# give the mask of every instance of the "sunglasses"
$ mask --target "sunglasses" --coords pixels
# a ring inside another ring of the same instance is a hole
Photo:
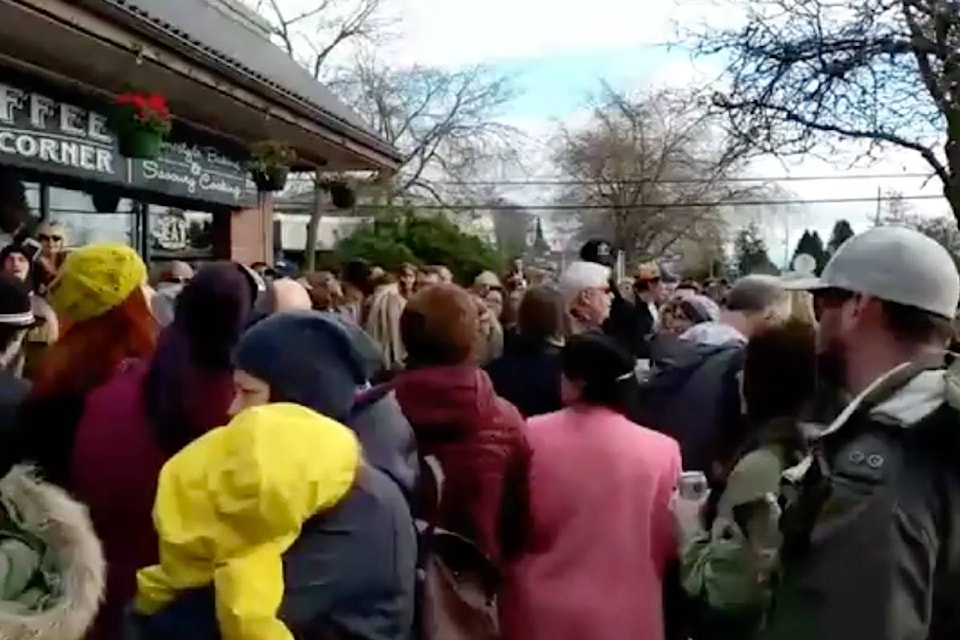
[[[190,278],[182,277],[175,277],[167,277],[163,279],[163,282],[173,284],[186,284],[190,282]]]
[[[38,234],[38,238],[40,241],[44,241],[59,242],[63,240],[63,236],[58,235]]]
[[[841,289],[831,288],[813,291],[813,302],[815,319],[819,322],[826,310],[838,308],[857,295],[855,293]]]

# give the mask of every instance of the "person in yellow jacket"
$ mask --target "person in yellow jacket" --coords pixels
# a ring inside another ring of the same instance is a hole
[[[160,541],[160,562],[137,573],[138,590],[129,638],[221,638],[225,640],[308,640],[341,637],[335,629],[324,629],[323,614],[308,610],[324,597],[307,564],[287,558],[298,549],[308,545],[309,522],[342,502],[364,475],[360,446],[352,430],[301,405],[279,402],[246,409],[236,415],[227,426],[213,430],[191,443],[167,462],[160,474],[153,518]]]

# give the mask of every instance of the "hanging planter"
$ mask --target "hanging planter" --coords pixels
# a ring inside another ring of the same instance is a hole
[[[281,191],[285,188],[289,172],[289,167],[276,166],[263,170],[252,170],[252,178],[259,192],[277,192]]]
[[[115,213],[119,204],[120,196],[117,190],[105,188],[98,188],[90,193],[92,202],[97,213]]]
[[[287,145],[273,141],[265,141],[255,144],[251,149],[251,157],[248,163],[248,169],[255,184],[260,192],[271,192],[282,191],[285,187],[290,168],[297,158],[295,151]]]
[[[163,141],[171,130],[171,115],[165,99],[162,95],[136,92],[131,92],[117,96],[113,115],[111,119],[111,126],[118,139],[120,153],[125,157],[140,159],[154,159],[160,156]]]
[[[327,189],[330,195],[332,204],[339,209],[350,209],[354,207],[356,203],[356,196],[355,192],[346,182],[340,181],[334,181],[327,184]]]

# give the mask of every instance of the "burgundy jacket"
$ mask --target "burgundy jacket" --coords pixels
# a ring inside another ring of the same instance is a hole
[[[117,634],[125,606],[136,594],[136,571],[158,561],[158,541],[153,527],[152,512],[159,472],[169,456],[162,448],[144,411],[141,389],[148,365],[144,362],[128,361],[103,385],[89,394],[76,433],[72,454],[70,489],[78,499],[87,505],[96,531],[102,542],[107,563],[107,587],[106,600],[86,640],[112,640]],[[232,386],[224,383],[221,390],[213,386],[205,388],[207,404],[196,419],[208,429],[225,424]]]
[[[393,382],[397,399],[416,436],[418,449],[422,456],[435,455],[442,467],[445,478],[437,525],[472,539],[497,565],[519,545],[522,533],[520,529],[526,510],[526,478],[530,457],[523,418],[512,404],[497,396],[486,373],[475,366],[416,368],[403,372]]]

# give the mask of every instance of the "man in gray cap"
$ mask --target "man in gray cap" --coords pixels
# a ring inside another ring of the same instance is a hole
[[[788,486],[780,525],[783,535],[780,574],[762,639],[887,640],[960,638],[960,429],[960,413],[955,392],[958,372],[944,369],[944,357],[960,295],[960,277],[948,252],[931,238],[902,227],[878,227],[849,239],[837,250],[819,278],[788,282],[788,287],[812,292],[818,321],[818,348],[823,381],[834,385],[847,398],[846,408],[817,434],[808,460],[783,474]]]

